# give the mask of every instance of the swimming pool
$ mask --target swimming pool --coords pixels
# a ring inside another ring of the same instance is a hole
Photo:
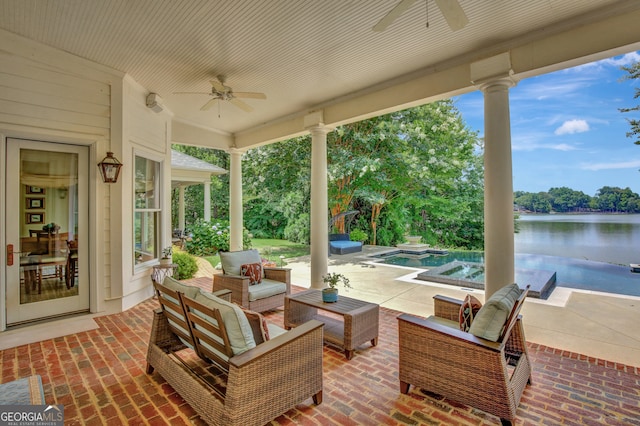
[[[556,272],[556,286],[636,296],[640,296],[640,274],[631,272],[629,267],[600,262],[554,256],[517,253],[515,257],[515,268]],[[453,262],[484,263],[484,257],[483,252],[451,251],[446,255],[417,255],[400,251],[395,251],[386,254],[375,256],[379,263],[428,269],[438,267]],[[484,279],[483,273],[478,279]]]

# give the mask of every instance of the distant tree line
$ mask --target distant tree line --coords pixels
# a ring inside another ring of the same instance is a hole
[[[531,193],[517,190],[514,194],[514,205],[517,210],[538,213],[548,213],[552,212],[563,213],[588,212],[617,213],[640,213],[640,196],[629,188],[624,188],[604,186],[597,191],[593,198],[581,191],[573,190],[567,187],[552,188],[547,192]]]

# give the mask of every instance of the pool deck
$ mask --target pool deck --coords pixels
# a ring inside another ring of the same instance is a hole
[[[640,367],[640,297],[628,296],[556,287],[546,300],[527,298],[521,312],[523,316],[526,337],[528,341],[593,357]],[[379,304],[384,307],[425,317],[433,314],[433,296],[440,294],[461,299],[470,292],[484,302],[484,290],[461,288],[446,284],[423,281],[415,278],[423,269],[377,264],[370,256],[394,249],[389,247],[364,246],[362,252],[345,255],[333,255],[329,257],[329,271],[341,273],[350,278],[352,289],[339,289],[348,296]],[[310,258],[306,256],[287,260],[287,267],[292,268],[292,283],[302,287],[310,288]]]

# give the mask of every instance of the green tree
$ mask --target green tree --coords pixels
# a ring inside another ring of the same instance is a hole
[[[526,192],[521,195],[517,197],[514,201],[517,205],[526,210],[536,213],[549,213],[551,209],[550,195],[546,192],[530,193]]]
[[[575,191],[567,187],[562,187],[558,188],[551,188],[548,192],[552,210],[559,212],[567,212],[580,211],[588,208],[591,197],[580,191]]]
[[[631,130],[626,133],[627,137],[633,138],[635,137],[636,139],[634,143],[640,146],[640,120],[632,118],[626,120],[630,123]],[[640,62],[636,62],[629,66],[624,66],[620,68],[628,73],[623,79],[630,80],[640,79]],[[625,113],[636,111],[640,111],[640,105],[636,105],[635,107],[625,108],[620,108],[619,111]],[[634,99],[640,98],[640,88],[636,87],[635,90]]]
[[[640,196],[632,191],[628,187],[624,189],[615,187],[604,186],[598,190],[592,202],[592,206],[599,210],[607,212],[614,212],[635,213],[640,211],[637,209]]]
[[[311,139],[309,135],[258,147],[243,154],[243,188],[245,203],[244,217],[246,226],[254,236],[269,236],[288,240],[308,245],[310,237],[310,177]]]
[[[435,244],[482,247],[483,212],[482,163],[477,135],[467,129],[452,101],[446,100],[339,127],[329,141],[329,195],[331,214],[335,215],[353,208],[364,209],[369,220],[368,227],[371,242],[389,245],[399,242],[408,227]],[[389,223],[383,235],[378,235],[378,227],[385,210],[390,208],[399,210],[390,214],[396,224],[389,229]],[[358,226],[362,226],[364,221],[360,220]]]

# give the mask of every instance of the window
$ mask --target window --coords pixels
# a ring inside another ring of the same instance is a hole
[[[139,264],[159,258],[160,249],[160,216],[161,212],[160,205],[160,163],[140,156],[135,155],[134,202],[134,264]]]

